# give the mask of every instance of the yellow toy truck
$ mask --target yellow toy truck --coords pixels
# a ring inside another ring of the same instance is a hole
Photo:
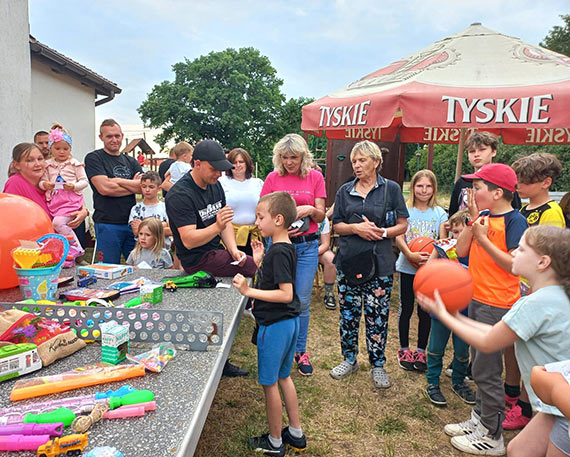
[[[37,451],[37,457],[55,457],[61,454],[65,454],[67,456],[77,456],[81,455],[83,450],[88,444],[88,436],[87,432],[82,434],[74,434],[54,439],[49,441],[45,444],[40,446]]]

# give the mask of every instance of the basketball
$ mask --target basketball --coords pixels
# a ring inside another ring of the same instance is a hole
[[[433,299],[435,289],[437,289],[448,311],[451,313],[462,310],[467,307],[472,299],[474,288],[471,276],[466,268],[459,263],[445,259],[436,259],[430,261],[418,270],[414,278],[413,286],[415,294],[421,293]]]
[[[417,237],[408,244],[408,248],[413,252],[423,252],[431,254],[434,249],[434,244],[435,240],[425,237]],[[420,265],[410,262],[410,264],[416,268],[420,268]]]

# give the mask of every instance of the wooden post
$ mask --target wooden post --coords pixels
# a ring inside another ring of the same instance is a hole
[[[428,171],[429,170],[433,170],[433,164],[434,148],[434,144],[432,143],[431,142],[428,146],[427,166]]]
[[[455,177],[454,182],[456,182],[459,178],[461,176],[464,148],[465,141],[467,130],[466,128],[461,128],[460,133],[460,138],[458,148],[458,153],[457,157]]]

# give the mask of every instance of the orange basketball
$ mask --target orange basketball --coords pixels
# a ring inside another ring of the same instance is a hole
[[[408,248],[413,252],[421,252],[432,253],[434,249],[434,244],[435,240],[425,237],[417,237],[408,244]],[[418,264],[410,262],[413,267],[417,268],[421,267]]]
[[[466,268],[457,262],[445,259],[437,259],[430,261],[419,269],[415,276],[413,284],[414,292],[433,298],[435,289],[438,290],[446,307],[449,312],[453,312],[462,310],[467,307],[472,299],[474,289],[472,279],[470,274]]]

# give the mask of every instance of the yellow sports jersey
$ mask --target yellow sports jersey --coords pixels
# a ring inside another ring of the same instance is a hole
[[[520,210],[521,214],[526,218],[529,226],[542,225],[547,225],[565,228],[566,226],[564,215],[560,206],[554,201],[550,201],[536,208],[531,209],[527,209],[528,204],[525,204]]]

